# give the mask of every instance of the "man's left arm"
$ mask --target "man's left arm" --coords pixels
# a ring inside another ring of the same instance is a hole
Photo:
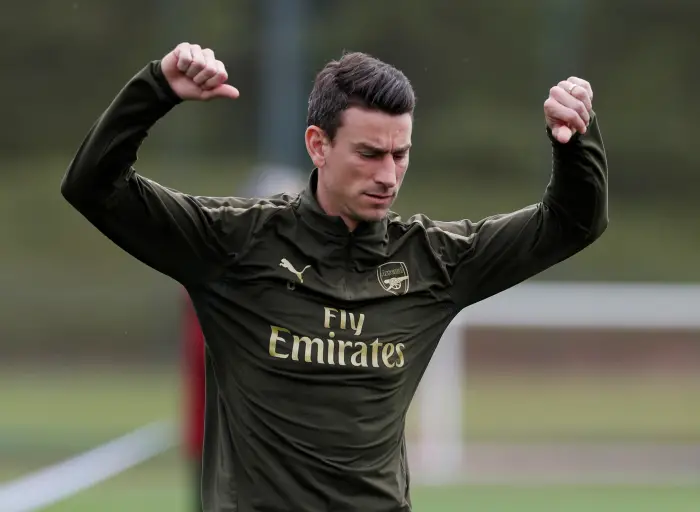
[[[467,220],[447,223],[433,223],[428,230],[437,247],[441,259],[450,278],[452,295],[458,306],[462,308],[505,290],[580,252],[601,236],[608,224],[608,172],[606,156],[597,117],[592,109],[588,91],[572,91],[572,82],[559,83],[560,91],[553,91],[545,104],[546,132],[551,142],[553,154],[553,167],[550,181],[540,202],[509,214],[492,216],[477,222]],[[576,100],[576,95],[585,96],[580,102],[586,106],[584,115],[579,105],[566,99],[555,99],[564,96],[562,92]],[[571,112],[576,112],[578,118],[574,119]]]

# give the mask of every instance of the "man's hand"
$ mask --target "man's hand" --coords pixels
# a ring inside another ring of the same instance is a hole
[[[576,132],[585,133],[589,122],[592,109],[593,92],[589,83],[585,80],[575,77],[571,77],[550,89],[549,97],[544,103],[544,111],[546,122],[556,140],[562,143],[567,143]]]
[[[171,88],[182,100],[196,100],[205,101],[217,98],[224,98],[237,99],[240,92],[234,87],[225,83],[228,77],[224,64],[215,58],[214,52],[210,49],[203,49],[197,44],[181,43],[171,52],[164,57],[161,62],[161,69]]]

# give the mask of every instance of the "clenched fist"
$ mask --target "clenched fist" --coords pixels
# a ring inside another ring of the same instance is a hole
[[[562,143],[567,143],[576,132],[585,133],[589,122],[592,109],[593,92],[589,83],[585,80],[575,77],[571,77],[550,89],[549,97],[544,103],[544,111],[546,122],[556,140]]]
[[[161,60],[161,69],[171,88],[182,100],[198,100],[205,101],[217,98],[224,98],[237,99],[240,92],[234,87],[225,83],[228,77],[224,64],[215,58],[214,52],[209,48],[202,49],[198,44],[181,43]]]

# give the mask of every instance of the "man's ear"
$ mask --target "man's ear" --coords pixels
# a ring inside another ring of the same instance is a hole
[[[326,152],[329,142],[327,135],[321,128],[311,125],[305,130],[305,142],[307,151],[315,167],[320,168],[325,166]]]

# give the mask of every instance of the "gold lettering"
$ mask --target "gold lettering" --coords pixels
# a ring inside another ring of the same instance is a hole
[[[299,361],[298,352],[299,354],[299,338],[298,336],[294,336],[293,343],[292,356],[292,360],[297,361]]]
[[[328,351],[327,356],[328,364],[333,365],[336,363],[334,361],[335,343],[333,339],[328,339]]]
[[[312,345],[316,345],[317,361],[319,364],[323,364],[323,353],[324,345],[323,340],[316,338],[312,339],[306,336],[301,337],[294,334],[293,354],[292,359],[298,362],[299,345],[302,341],[305,345],[305,362],[309,363],[312,362]]]
[[[398,358],[398,362],[396,363],[396,367],[403,367],[404,365],[404,357],[403,350],[406,346],[402,343],[398,343],[396,346],[396,351]]]
[[[367,367],[367,345],[362,342],[356,342],[355,345],[356,347],[360,346],[360,350],[355,352],[351,357],[351,362],[353,366],[360,366]]]
[[[364,313],[360,313],[358,321],[356,325],[355,319],[355,315],[353,313],[349,313],[350,319],[351,328],[355,331],[355,335],[358,336],[361,334],[363,325],[364,323],[365,317]]]
[[[326,329],[330,329],[331,327],[330,323],[332,318],[336,318],[333,312],[338,313],[338,309],[328,307],[324,307],[324,326]]]
[[[276,349],[277,342],[286,343],[286,340],[279,335],[280,332],[290,333],[291,332],[287,329],[275,326],[271,326],[271,335],[269,343],[269,352],[270,356],[284,359],[290,355],[278,353]]]
[[[393,368],[396,364],[390,359],[394,352],[395,348],[393,343],[387,343],[383,345],[382,356],[382,360],[385,366],[389,368]]]
[[[375,338],[371,343],[360,341],[344,341],[336,338],[336,331],[330,330],[335,322],[339,323],[341,329],[349,329],[359,336],[362,332],[365,320],[365,313],[349,313],[344,310],[330,307],[324,307],[324,325],[329,331],[325,339],[293,334],[289,329],[271,325],[271,331],[268,350],[271,357],[283,359],[289,359],[299,362],[360,367],[387,368],[400,368],[405,366],[405,344],[381,342],[379,338]],[[346,348],[350,350],[349,362],[346,358]],[[291,338],[284,339],[283,333],[291,334]],[[291,350],[288,351],[290,341],[292,345]]]
[[[375,341],[371,343],[372,349],[372,364],[375,368],[379,367],[378,354],[380,348],[382,347],[383,343],[379,342],[379,339],[375,339]]]
[[[351,342],[347,342],[342,340],[338,340],[339,346],[339,365],[345,365],[345,350],[346,346],[352,347],[353,343]]]

